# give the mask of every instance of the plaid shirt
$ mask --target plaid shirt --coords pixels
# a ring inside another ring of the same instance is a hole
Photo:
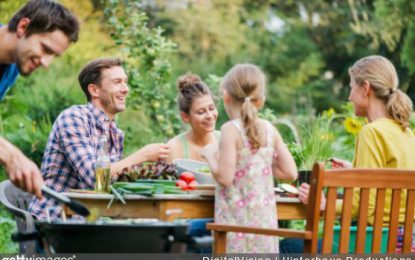
[[[41,170],[46,185],[58,192],[65,192],[71,189],[93,189],[95,182],[95,175],[94,168],[97,157],[97,153],[99,136],[110,133],[109,144],[109,151],[111,163],[121,159],[123,150],[123,132],[116,126],[114,122],[109,120],[105,113],[90,103],[86,105],[81,105],[73,106],[65,110],[59,115],[54,124],[48,140],[42,162]],[[43,198],[41,201],[34,197],[29,206],[29,211],[39,219],[46,219],[47,211],[52,219],[60,217],[61,213],[61,209],[55,200]]]

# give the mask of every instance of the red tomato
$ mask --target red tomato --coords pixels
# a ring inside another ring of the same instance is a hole
[[[195,178],[193,174],[194,173],[189,172],[185,172],[187,171],[181,173],[179,179],[184,181],[188,184],[195,180]]]
[[[177,180],[176,182],[176,186],[180,187],[182,190],[186,190],[188,189],[188,185],[185,181],[181,180]]]
[[[197,185],[199,184],[195,181],[193,181],[189,183],[188,186],[188,190],[194,190],[196,185]]]

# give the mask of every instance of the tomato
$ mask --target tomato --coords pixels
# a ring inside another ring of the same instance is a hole
[[[188,190],[194,190],[195,189],[195,185],[196,186],[199,184],[195,181],[193,181],[189,183],[188,186]]]
[[[176,182],[176,186],[180,187],[182,190],[186,190],[188,189],[188,185],[185,181],[181,180],[177,180]]]
[[[193,174],[194,173],[188,172],[185,171],[180,174],[179,180],[183,180],[184,181],[188,184],[195,180],[195,178]]]

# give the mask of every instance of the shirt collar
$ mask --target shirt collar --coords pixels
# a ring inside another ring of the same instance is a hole
[[[91,103],[89,102],[87,106],[88,108],[92,113],[98,120],[98,121],[103,122],[107,122],[111,121],[107,115],[106,115],[104,111],[103,111],[99,108],[95,106]]]

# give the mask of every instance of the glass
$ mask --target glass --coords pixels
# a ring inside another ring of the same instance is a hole
[[[95,192],[103,192],[107,193],[110,192],[111,175],[110,170],[110,163],[108,145],[108,140],[106,136],[102,135],[99,140],[96,165],[95,166]]]

